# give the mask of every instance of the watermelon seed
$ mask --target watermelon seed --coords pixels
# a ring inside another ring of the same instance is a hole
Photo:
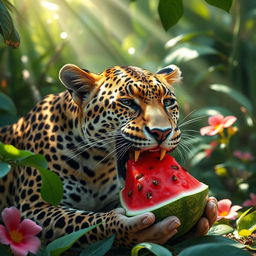
[[[148,191],[150,192],[147,192],[147,199],[151,199],[152,197],[152,192]]]
[[[152,180],[152,183],[157,186],[159,183],[157,180]]]
[[[132,191],[131,189],[128,193],[128,197],[131,197],[132,195]]]
[[[141,191],[142,187],[141,183],[140,185],[139,183],[137,186],[138,191]]]
[[[172,165],[171,168],[177,170],[179,169],[179,167],[175,165]]]
[[[137,180],[143,177],[144,175],[141,173],[137,175],[136,178]]]
[[[177,176],[173,175],[172,178],[173,181],[177,181],[177,179],[178,181]]]

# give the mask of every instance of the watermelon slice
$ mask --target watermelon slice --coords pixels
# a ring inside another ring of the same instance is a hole
[[[167,153],[161,161],[160,152],[152,152],[146,151],[141,153],[137,161],[130,159],[127,162],[126,168],[125,187],[121,190],[120,195],[121,203],[128,216],[132,216],[144,213],[150,211],[155,214],[157,221],[161,220],[168,216],[176,216],[181,220],[181,225],[175,237],[179,236],[191,229],[202,215],[207,201],[208,193],[208,186],[202,183],[188,173],[185,169],[181,167],[173,157],[168,154]]]

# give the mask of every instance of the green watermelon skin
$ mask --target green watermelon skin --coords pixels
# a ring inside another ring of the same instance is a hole
[[[163,206],[156,210],[152,211],[155,215],[156,217],[156,221],[160,221],[169,216],[177,216],[181,222],[181,226],[179,227],[178,232],[178,233],[174,236],[177,237],[181,236],[189,231],[197,222],[202,215],[203,215],[204,209],[206,205],[208,197],[208,188],[205,189],[192,195],[186,196],[175,201],[167,205]],[[184,209],[188,209],[189,210],[184,210]]]
[[[166,154],[164,159],[160,161],[158,152],[150,153],[145,151],[137,162],[133,160],[128,161],[126,173],[126,182],[125,186],[120,193],[120,198],[121,204],[126,211],[127,216],[133,216],[147,212],[153,212],[156,217],[156,221],[160,221],[169,216],[176,216],[180,219],[181,224],[175,237],[178,237],[188,232],[196,223],[203,214],[208,197],[208,186],[196,179],[177,163],[177,161],[171,156]],[[153,179],[158,181],[157,185],[151,182]],[[149,191],[151,197],[147,197]],[[174,175],[176,179],[172,179]],[[144,175],[140,177],[142,173]],[[139,183],[141,187],[138,187]]]

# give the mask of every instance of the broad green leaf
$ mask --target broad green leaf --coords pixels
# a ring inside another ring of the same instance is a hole
[[[29,151],[25,150],[20,150],[15,147],[12,145],[0,143],[0,157],[1,157],[5,160],[16,161],[21,160],[30,156],[34,154],[33,153]]]
[[[55,173],[45,168],[39,167],[37,168],[40,173],[42,180],[41,195],[43,199],[44,200],[49,203],[53,205],[58,205],[61,200],[63,196],[63,185],[59,176]]]
[[[221,114],[225,116],[227,115],[231,115],[232,113],[227,109],[222,107],[214,106],[210,106],[202,108],[201,108],[197,110],[193,113],[192,112],[191,117],[200,117],[204,116],[208,118],[208,116],[217,115],[217,114]]]
[[[48,254],[46,247],[44,246],[43,245],[37,253],[36,256],[49,256],[49,252]]]
[[[218,54],[218,52],[216,50],[209,46],[205,45],[193,45],[186,43],[182,44],[181,44],[173,49],[170,54],[169,54],[165,57],[164,62],[166,64],[176,63],[177,64],[184,63],[192,60],[201,56],[213,54]]]
[[[5,43],[9,46],[13,48],[17,48],[19,46],[20,42],[19,36],[15,28],[11,17],[7,8],[1,0],[0,2],[0,34],[2,34]]]
[[[10,97],[9,97],[3,93],[1,91],[0,94],[0,109],[5,111],[14,115],[17,113],[16,108],[13,102]]]
[[[44,156],[42,155],[36,154],[38,155],[32,155],[24,159],[22,159],[18,161],[18,165],[23,165],[30,166],[36,168],[42,168],[40,167],[47,169],[48,165],[48,163]]]
[[[8,248],[0,244],[0,255],[3,256],[12,256],[11,252],[9,251],[11,250],[6,249]]]
[[[146,243],[141,243],[133,247],[131,252],[131,256],[138,256],[141,249],[146,249],[153,253],[154,254],[158,256],[171,256],[173,255],[169,250],[162,246],[157,244],[152,243],[148,243],[144,242]]]
[[[234,231],[234,230],[231,226],[224,224],[219,224],[214,226],[209,230],[208,235],[222,235],[230,233]]]
[[[7,163],[0,162],[0,178],[2,178],[8,174],[11,169],[11,165],[10,165]]]
[[[8,11],[8,10],[2,1],[0,1],[0,25],[1,33],[4,38],[4,39],[8,37],[11,33],[12,27],[12,19]]]
[[[79,256],[104,256],[111,248],[115,238],[115,235],[112,236],[104,240],[100,241],[97,242],[90,245],[81,252]]]
[[[188,247],[196,245],[206,244],[211,243],[221,244],[225,244],[237,247],[238,248],[243,248],[246,246],[231,239],[218,235],[208,235],[206,236],[195,238],[184,240],[184,241],[177,244],[175,244],[174,248],[177,253]]]
[[[97,224],[92,226],[69,234],[61,237],[48,244],[47,249],[48,254],[51,256],[57,256],[61,255],[64,251],[68,250],[76,241],[86,233],[97,227],[97,226],[101,224]]]
[[[255,231],[256,231],[256,210],[250,213],[251,209],[248,209],[246,212],[241,215],[237,221],[237,231],[240,236],[246,237],[250,235]]]
[[[16,114],[15,116],[14,114],[4,111],[0,110],[0,127],[12,124],[16,122],[17,120]]]
[[[225,10],[227,12],[229,12],[232,5],[233,0],[205,0],[207,3],[218,8]]]
[[[205,255],[210,256],[222,255],[229,256],[249,256],[250,254],[246,251],[241,249],[227,244],[211,243],[207,243],[205,244],[197,245],[189,247],[182,251],[179,255],[180,256],[187,256],[196,255],[201,256]]]
[[[3,1],[5,5],[8,9],[8,10],[13,11],[15,9],[14,5],[9,1],[11,0],[3,0]]]
[[[214,90],[215,91],[223,93],[227,95],[238,103],[244,107],[251,113],[253,112],[253,108],[252,105],[248,99],[242,94],[238,91],[232,88],[222,84],[212,84],[211,86],[210,84],[210,89]]]
[[[178,21],[182,16],[184,11],[183,8],[183,4],[182,0],[161,0],[159,1],[158,10],[159,14],[162,24],[166,31],[171,27],[177,23]]]
[[[183,34],[179,34],[178,36],[172,38],[166,42],[165,47],[166,48],[172,48],[178,44],[178,43],[182,43],[187,42],[194,38],[204,35],[212,36],[212,33],[208,31],[207,32],[203,31],[198,32],[198,31],[196,32],[192,32]]]

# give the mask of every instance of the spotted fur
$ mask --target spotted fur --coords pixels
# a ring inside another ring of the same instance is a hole
[[[29,167],[15,167],[7,176],[0,180],[0,210],[9,206],[15,206],[22,212],[22,216],[33,220],[43,227],[41,237],[46,241],[50,241],[58,237],[97,223],[104,222],[79,240],[83,246],[116,233],[116,245],[130,246],[136,243],[137,239],[130,236],[129,231],[132,227],[127,226],[114,209],[118,204],[118,195],[120,188],[120,174],[117,169],[118,161],[129,152],[135,150],[145,150],[161,148],[171,151],[176,147],[180,139],[180,131],[177,125],[179,113],[172,84],[180,79],[180,70],[174,66],[163,70],[156,74],[137,67],[112,67],[99,74],[95,74],[72,65],[65,65],[60,72],[60,78],[67,91],[54,95],[48,95],[31,110],[26,116],[19,119],[17,123],[0,129],[0,140],[5,143],[12,144],[21,149],[25,149],[44,155],[49,163],[49,168],[59,174],[64,186],[64,196],[59,206],[53,206],[43,201],[40,194],[41,178],[37,170]]]

